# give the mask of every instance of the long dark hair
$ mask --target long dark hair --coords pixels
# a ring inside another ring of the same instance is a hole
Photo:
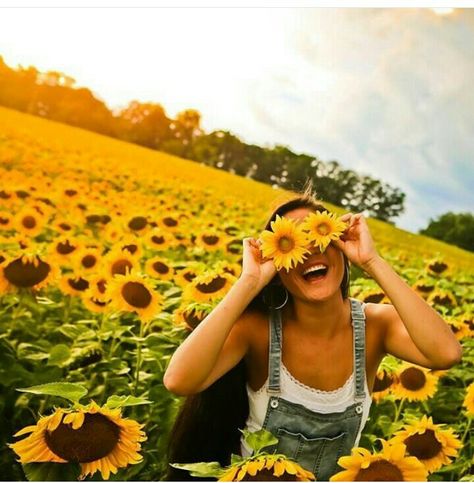
[[[187,463],[210,461],[217,461],[223,466],[230,464],[231,454],[240,454],[240,429],[244,428],[249,410],[246,388],[246,370],[243,358],[238,364],[205,390],[201,392],[187,397],[180,410],[171,432],[168,449],[168,462]],[[265,224],[265,229],[270,231],[270,223],[276,219],[276,215],[282,216],[289,211],[299,208],[307,208],[313,211],[329,211],[313,195],[311,181],[305,185],[303,193],[281,203],[275,208]],[[269,309],[264,300],[264,295],[267,302],[272,300],[279,285],[279,277],[277,273],[265,288],[250,302],[247,309],[257,310],[268,316]],[[191,477],[187,471],[175,469],[170,466],[165,481],[181,481],[204,480],[201,478]],[[350,274],[350,266],[347,258],[344,254],[344,274],[341,286],[341,294],[344,299],[349,296]]]

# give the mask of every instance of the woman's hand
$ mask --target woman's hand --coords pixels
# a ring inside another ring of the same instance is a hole
[[[333,240],[332,243],[344,253],[351,262],[366,270],[379,256],[377,252],[365,218],[361,213],[356,214],[348,213],[339,218],[349,225],[338,240]]]
[[[263,258],[260,247],[261,241],[251,237],[243,238],[243,261],[242,272],[239,278],[244,278],[255,283],[256,289],[259,291],[270,282],[277,272],[274,263],[272,259]]]

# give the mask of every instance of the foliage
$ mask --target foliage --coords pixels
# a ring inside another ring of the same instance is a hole
[[[474,252],[474,215],[471,213],[458,213],[448,212],[438,216],[436,219],[431,219],[427,227],[419,231],[419,233],[450,243],[469,251]]]

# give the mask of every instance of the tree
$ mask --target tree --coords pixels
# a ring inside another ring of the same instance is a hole
[[[122,139],[151,148],[158,149],[165,141],[171,137],[171,120],[166,116],[164,108],[160,104],[154,103],[142,103],[138,101],[131,101],[127,107],[121,110],[118,114],[118,121],[119,125],[118,129],[119,135]]]
[[[469,251],[474,251],[474,218],[473,214],[468,212],[460,213],[447,212],[441,215],[436,219],[430,219],[427,228],[420,230],[418,233],[447,242]]]

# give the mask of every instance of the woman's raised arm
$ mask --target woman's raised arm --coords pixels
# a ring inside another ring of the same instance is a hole
[[[275,275],[276,271],[272,260],[264,261],[256,241],[246,237],[243,241],[244,248],[242,273],[240,277],[221,301],[193,331],[173,354],[164,376],[164,384],[168,390],[179,395],[187,395],[202,391],[233,367],[240,361],[247,351],[248,345],[248,325],[252,320],[252,313],[244,312],[250,302],[271,279]]]

